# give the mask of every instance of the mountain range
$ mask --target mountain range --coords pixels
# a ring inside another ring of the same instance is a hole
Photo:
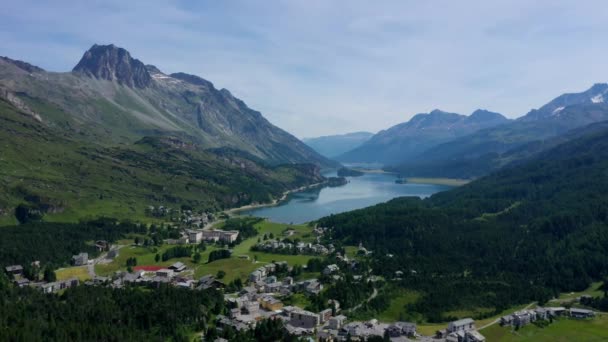
[[[71,72],[47,72],[40,68],[21,61],[15,61],[5,57],[0,60],[0,96],[22,110],[31,113],[45,125],[57,127],[73,133],[84,140],[102,144],[131,143],[145,136],[173,134],[185,134],[192,137],[201,149],[222,148],[232,148],[251,155],[271,165],[286,163],[312,163],[322,166],[336,165],[331,161],[320,155],[293,136],[268,122],[260,113],[252,109],[225,89],[216,89],[212,83],[198,76],[182,73],[165,74],[155,67],[132,57],[127,50],[113,45],[93,45],[84,55]]]
[[[315,138],[304,138],[302,141],[319,153],[329,158],[334,158],[346,152],[358,147],[370,139],[375,134],[368,132],[354,132],[348,134],[324,136]]]
[[[474,132],[485,128],[497,126],[510,121],[500,114],[484,110],[477,110],[468,116],[438,110],[434,110],[429,113],[417,114],[407,122],[396,125],[378,133],[360,146],[337,157],[339,161],[344,162],[393,164],[397,164],[416,156],[434,146]]]
[[[516,161],[521,157],[540,152],[555,145],[555,142],[563,142],[563,137],[568,137],[569,131],[597,122],[608,120],[608,105],[604,103],[603,96],[608,90],[608,84],[596,84],[584,92],[561,95],[548,103],[507,124],[481,130],[432,147],[415,157],[389,168],[399,172],[406,176],[421,175],[436,177],[476,178]]]
[[[216,89],[211,82],[197,76],[184,73],[167,74],[132,57],[127,50],[111,45],[93,45],[71,72],[49,72],[26,62],[0,57],[0,140],[8,143],[0,144],[0,222],[10,221],[15,207],[21,205],[33,213],[52,214],[59,218],[73,220],[88,216],[104,215],[133,218],[140,217],[148,205],[182,206],[211,211],[253,203],[266,202],[280,197],[284,191],[305,185],[324,181],[319,170],[339,164],[322,156],[290,134],[273,125],[225,89]]]

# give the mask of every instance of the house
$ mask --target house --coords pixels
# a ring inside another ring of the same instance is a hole
[[[536,313],[537,319],[541,319],[544,320],[548,318],[548,310],[544,308],[540,307],[538,307],[534,310]]]
[[[323,324],[328,321],[332,316],[332,309],[326,309],[319,312],[320,325],[321,324]]]
[[[279,300],[271,296],[265,296],[260,299],[260,303],[261,307],[269,311],[274,311],[279,310],[283,308],[283,303]]]
[[[189,243],[196,244],[200,243],[203,239],[203,232],[201,231],[188,231],[188,239]]]
[[[470,318],[464,318],[466,319],[462,319],[455,321],[449,323],[447,331],[450,333],[460,331],[466,331],[473,330],[475,329],[474,320]]]
[[[109,249],[110,245],[106,240],[97,240],[95,243],[95,247],[98,252],[100,252],[105,251]]]
[[[76,266],[80,266],[85,265],[88,263],[88,253],[81,253],[77,255],[74,255],[72,258],[72,264]]]
[[[6,273],[10,275],[21,275],[23,272],[23,267],[20,265],[13,265],[5,267],[5,269]]]
[[[263,281],[267,284],[269,284],[277,282],[277,277],[275,276],[270,276],[268,277]]]
[[[330,329],[338,330],[342,328],[347,319],[347,317],[343,315],[337,315],[339,316],[332,317],[328,320]]]
[[[254,283],[259,281],[262,280],[263,277],[261,272],[258,270],[254,271],[249,275],[249,278],[248,278],[251,283]]]
[[[118,248],[114,248],[110,250],[107,255],[107,258],[112,259],[114,259],[119,256],[119,250]]]
[[[217,242],[217,241],[221,241],[226,243],[230,243],[235,242],[240,232],[236,231],[211,230],[202,230],[202,239],[209,241],[209,240]]]
[[[323,269],[323,274],[325,275],[329,275],[339,271],[339,267],[335,264],[331,264],[331,265],[326,266],[324,270]]]
[[[293,278],[289,276],[288,276],[286,277],[282,280],[282,283],[285,285],[292,285],[293,283]]]
[[[29,286],[30,282],[30,280],[25,278],[21,278],[19,279],[14,281],[15,286],[20,287],[24,287]]]
[[[240,294],[251,300],[257,294],[257,290],[256,288],[251,286],[246,286],[248,287],[243,287],[241,291],[240,290]]]
[[[571,308],[570,311],[570,316],[574,318],[591,318],[595,316],[595,312],[591,310],[576,308]]]
[[[318,314],[309,311],[298,309],[300,310],[294,310],[290,315],[290,319],[289,324],[295,327],[310,329],[314,328],[319,325],[320,321]]]
[[[389,336],[393,337],[406,336],[414,336],[416,333],[416,325],[415,323],[405,322],[394,322],[396,323],[390,325],[387,329]]]
[[[251,301],[245,302],[243,306],[246,311],[249,315],[257,315],[259,312],[260,307],[260,303],[257,301],[253,300]]]
[[[172,278],[174,275],[174,271],[170,269],[160,269],[155,272],[157,277]]]
[[[465,333],[465,341],[468,342],[485,342],[486,340],[484,336],[477,331],[475,330],[470,330]]]
[[[556,317],[556,316],[560,316],[567,311],[565,307],[547,307],[545,308],[548,312],[549,316]]]
[[[212,275],[206,275],[199,279],[199,281],[197,289],[202,290],[213,288],[219,289],[220,288],[225,288],[225,284],[222,282],[218,280]]]
[[[175,272],[181,272],[185,270],[186,269],[186,265],[181,262],[177,262],[168,267]]]

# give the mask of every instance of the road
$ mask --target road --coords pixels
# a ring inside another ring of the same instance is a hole
[[[497,318],[497,319],[485,325],[478,328],[477,329],[477,330],[481,330],[498,323],[500,322],[500,318]],[[532,302],[522,309],[522,310],[526,310],[530,308],[531,307],[536,304],[536,302]]]
[[[90,261],[87,265],[87,268],[89,276],[93,279],[96,277],[95,269],[95,265],[106,259],[108,252],[104,252],[96,258],[91,260]],[[116,245],[111,248],[113,249],[120,249],[125,246],[121,245]]]

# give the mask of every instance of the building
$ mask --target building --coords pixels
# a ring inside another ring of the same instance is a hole
[[[387,329],[388,333],[390,337],[409,336],[414,336],[416,333],[416,325],[415,323],[405,322],[395,322],[394,324],[390,325]]]
[[[202,230],[202,239],[208,241],[221,241],[226,243],[230,243],[235,242],[238,236],[239,232],[237,231],[210,230]]]
[[[181,272],[185,270],[186,269],[186,265],[181,262],[177,262],[168,267],[175,272]]]
[[[536,314],[534,311],[530,310],[525,310],[516,312],[512,315],[513,317],[512,324],[519,327],[524,326],[532,322],[536,321]]]
[[[461,319],[456,321],[450,322],[447,329],[448,333],[450,333],[460,331],[465,331],[473,330],[475,329],[474,320],[470,318],[464,318],[466,319]]]
[[[486,340],[484,336],[477,331],[475,330],[470,330],[465,333],[465,341],[468,342],[485,342]]]
[[[322,310],[319,314],[320,324],[323,324],[329,321],[329,320],[332,316],[332,309],[324,309],[326,310]]]
[[[157,277],[172,278],[174,275],[174,271],[170,269],[160,269],[156,271],[156,275]]]
[[[335,264],[331,264],[331,265],[326,266],[324,270],[323,269],[323,274],[325,275],[329,275],[335,273],[339,271],[339,267]]]
[[[320,321],[318,314],[308,311],[299,309],[301,310],[294,310],[290,315],[290,319],[289,324],[295,327],[310,329],[314,328],[319,325]]]
[[[200,243],[203,239],[203,232],[201,231],[188,231],[188,237],[189,243],[196,244]]]
[[[118,248],[114,248],[110,250],[107,255],[107,258],[112,259],[114,259],[119,256],[119,250]]]
[[[258,301],[253,300],[251,301],[245,302],[243,305],[243,307],[246,311],[248,314],[253,316],[259,314],[260,304]]]
[[[85,265],[88,263],[88,253],[81,253],[77,255],[74,255],[72,258],[72,264],[76,266],[80,266]]]
[[[218,280],[212,275],[206,275],[199,279],[199,281],[197,289],[202,290],[208,289],[211,288],[217,288],[217,289],[226,287],[224,283]]]
[[[263,277],[261,272],[258,270],[251,272],[248,278],[250,283],[254,283],[262,280]]]
[[[343,315],[337,315],[339,316],[332,317],[328,320],[330,329],[337,330],[341,329],[344,325],[347,319],[347,317]]]
[[[95,247],[98,252],[106,251],[109,250],[110,246],[110,244],[105,240],[97,240],[95,244]]]
[[[565,307],[548,307],[544,308],[547,310],[549,316],[556,317],[556,316],[560,316],[567,311]]]
[[[595,312],[591,310],[576,308],[571,308],[570,311],[570,316],[574,318],[591,318],[595,316]]]
[[[23,272],[23,267],[20,265],[13,265],[5,267],[5,269],[6,273],[12,275],[21,275]]]
[[[269,311],[274,311],[279,310],[283,308],[283,303],[279,300],[271,296],[265,296],[260,299],[260,303],[261,307]]]

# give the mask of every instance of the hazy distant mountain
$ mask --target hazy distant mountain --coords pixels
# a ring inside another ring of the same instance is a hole
[[[102,144],[131,143],[145,136],[180,132],[193,137],[199,147],[204,149],[228,147],[245,152],[270,164],[295,163],[312,163],[323,166],[335,165],[290,134],[271,124],[258,112],[249,108],[244,102],[236,98],[226,89],[217,90],[212,83],[197,76],[179,73],[169,75],[132,57],[127,50],[111,45],[93,45],[83,56],[72,72],[57,73],[49,72],[22,62],[4,58],[0,60],[0,94],[18,107],[36,114],[43,123],[77,133],[80,139]]]
[[[380,132],[359,147],[340,155],[337,159],[343,162],[357,162],[380,163],[387,165],[396,164],[409,159],[434,146],[474,132],[484,128],[491,127],[507,123],[509,120],[500,114],[484,110],[477,110],[468,116],[436,110],[429,113],[418,114],[411,118],[408,122],[402,123]]]
[[[302,141],[319,153],[329,158],[335,158],[341,154],[358,147],[371,138],[375,134],[368,132],[356,132],[347,134],[326,136],[312,138],[304,138]]]
[[[608,91],[608,84],[596,84],[587,91],[580,93],[562,95],[543,106],[508,124],[482,130],[430,148],[412,159],[395,168],[405,175],[417,175],[468,178],[480,176],[514,161],[526,154],[521,149],[534,146],[535,152],[541,151],[543,146],[554,146],[546,142],[571,130],[597,122],[608,120],[608,104],[604,103],[604,96]],[[513,153],[513,149],[519,149],[518,153]]]

